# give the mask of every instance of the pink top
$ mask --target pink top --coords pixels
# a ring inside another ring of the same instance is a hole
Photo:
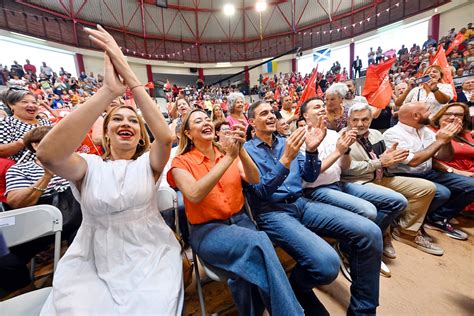
[[[230,116],[227,116],[226,120],[229,124],[231,128],[234,124],[241,124],[241,122],[237,119],[236,119],[229,115]],[[249,124],[247,119],[244,115],[244,120],[243,118],[245,129],[247,130]]]

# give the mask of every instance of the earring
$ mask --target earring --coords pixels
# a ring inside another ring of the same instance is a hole
[[[145,146],[145,141],[142,139],[140,139],[138,143],[138,145],[142,147]]]

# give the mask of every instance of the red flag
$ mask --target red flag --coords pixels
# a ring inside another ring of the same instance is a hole
[[[390,103],[390,99],[392,95],[393,90],[390,84],[388,75],[389,71],[396,59],[392,58],[378,65],[373,64],[368,67],[366,74],[366,79],[362,95],[367,98],[369,104],[378,108],[384,108]]]
[[[279,101],[280,97],[280,87],[278,86],[275,91],[274,98],[274,99],[278,104],[280,100]]]
[[[316,82],[317,76],[318,64],[315,69],[307,83],[305,88],[297,104],[295,111],[295,115],[298,115],[300,106],[304,103],[304,101],[310,98],[317,96],[316,89]]]
[[[457,100],[457,96],[450,67],[447,61],[446,54],[443,47],[441,45],[438,49],[438,50],[432,59],[430,65],[436,65],[440,66],[443,72],[444,82],[450,84],[452,88],[453,92],[453,100],[455,101]]]
[[[317,96],[320,97],[324,97],[324,93],[321,88],[319,84],[318,85],[316,92]]]
[[[150,89],[154,89],[155,86],[153,82],[151,81],[147,83],[147,85],[146,83],[144,87]]]
[[[459,32],[456,36],[455,38],[451,43],[445,53],[446,57],[447,56],[451,53],[454,48],[459,46],[464,40],[464,34],[463,34]]]

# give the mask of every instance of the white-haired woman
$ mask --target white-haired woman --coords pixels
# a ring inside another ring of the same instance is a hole
[[[226,119],[231,128],[235,124],[243,124],[247,130],[248,124],[249,126],[248,120],[244,113],[244,95],[239,92],[233,92],[227,97],[228,103],[228,108],[230,115]]]
[[[348,109],[344,109],[343,101],[348,91],[346,84],[342,83],[335,83],[329,87],[326,91],[325,97],[326,105],[326,124],[328,129],[334,130],[338,132],[347,125]]]

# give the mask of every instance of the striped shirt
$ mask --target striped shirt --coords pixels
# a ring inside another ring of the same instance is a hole
[[[5,196],[11,191],[18,189],[22,189],[32,187],[44,174],[44,169],[35,162],[31,160],[30,162],[22,163],[14,165],[9,169],[6,175],[6,189]],[[62,192],[69,188],[69,181],[65,179],[58,176],[54,176],[49,183],[45,191],[42,195],[42,197],[49,196],[56,192]]]
[[[34,128],[41,126],[49,126],[52,124],[50,122],[44,119],[38,119],[38,124],[30,124],[23,122],[12,116],[11,117],[7,117],[2,121],[0,121],[0,144],[8,144],[16,141],[23,138],[26,133]],[[16,154],[9,158],[17,162],[18,162],[23,155],[26,157],[21,161],[24,162],[33,161],[35,158],[35,154],[31,152],[28,149],[24,148]]]

